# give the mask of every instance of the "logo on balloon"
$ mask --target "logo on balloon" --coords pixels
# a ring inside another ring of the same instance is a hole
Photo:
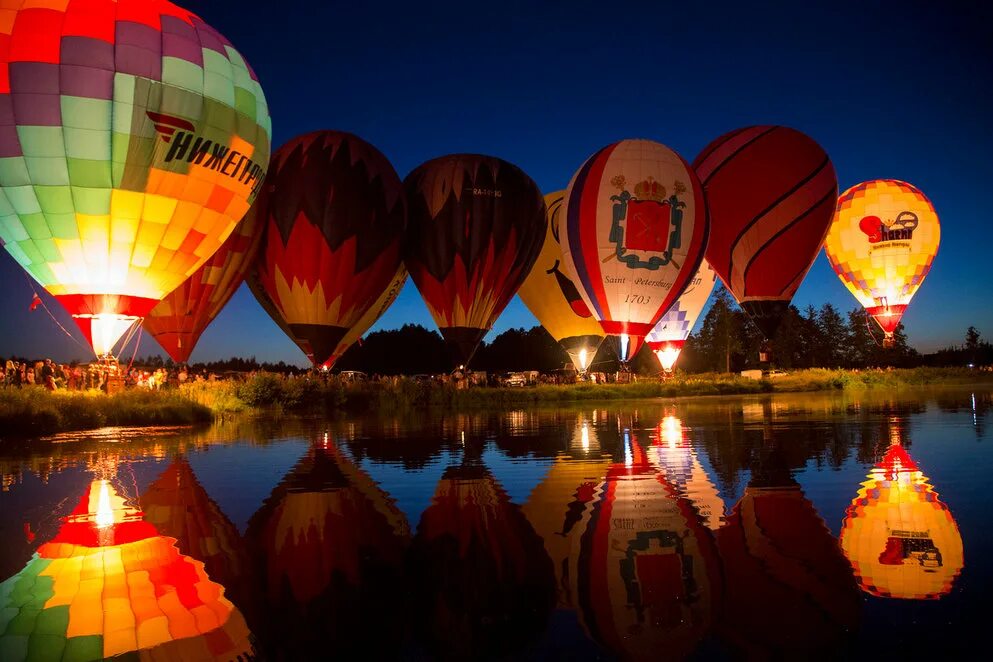
[[[868,238],[870,244],[899,240],[912,240],[913,232],[918,226],[919,222],[917,215],[910,211],[905,211],[898,214],[896,218],[888,223],[883,221],[877,216],[864,216],[859,223],[859,228]]]
[[[146,110],[146,114],[153,123],[156,131],[169,146],[164,162],[184,162],[213,170],[251,188],[251,197],[253,199],[265,178],[265,170],[263,166],[253,161],[249,156],[220,143],[196,134],[195,125],[185,119]]]
[[[620,192],[610,197],[614,204],[609,240],[615,247],[615,253],[606,258],[615,257],[631,269],[643,269],[656,270],[671,263],[674,249],[680,248],[684,202],[677,197],[687,189],[677,180],[673,185],[673,194],[667,197],[667,188],[651,177],[635,185],[633,195],[627,189],[624,175],[618,175],[610,181]]]

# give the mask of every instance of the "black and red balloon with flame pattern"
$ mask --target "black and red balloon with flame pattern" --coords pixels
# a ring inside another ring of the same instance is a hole
[[[406,222],[406,210],[401,181],[385,155],[355,135],[327,130],[309,133],[292,139],[274,153],[263,191],[258,202],[267,232],[249,280],[250,288],[272,318],[308,356],[316,366],[333,364],[347,331],[359,322],[395,278],[402,259],[402,243]]]
[[[404,181],[409,222],[404,260],[412,278],[440,329],[455,365],[467,365],[483,337],[523,283],[540,252],[546,231],[545,204],[539,188],[523,171],[508,162],[489,156],[461,154],[440,157],[426,162],[410,173]]]

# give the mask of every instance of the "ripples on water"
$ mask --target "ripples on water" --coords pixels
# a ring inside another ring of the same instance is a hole
[[[0,578],[0,659],[89,659],[136,652],[141,659],[362,658],[656,659],[661,658],[948,656],[981,650],[991,573],[989,412],[992,393],[955,390],[913,395],[802,395],[628,403],[560,409],[225,423],[203,430],[111,430],[37,440],[22,447],[0,446]]]

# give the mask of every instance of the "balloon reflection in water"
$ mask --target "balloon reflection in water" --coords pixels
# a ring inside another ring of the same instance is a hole
[[[857,624],[860,611],[859,595],[850,571],[836,541],[815,509],[790,474],[781,450],[775,447],[755,468],[752,480],[717,535],[727,588],[722,633],[733,645],[752,656],[771,657],[826,656],[844,641]]]
[[[669,657],[683,657],[692,651],[710,628],[721,591],[720,569],[713,538],[687,500],[679,497],[676,488],[665,480],[627,428],[622,431],[625,462],[610,464],[604,481],[595,488],[594,501],[580,542],[573,591],[579,605],[581,620],[591,636],[611,649],[629,657],[645,657],[663,652]]]
[[[244,612],[251,615],[249,598],[254,585],[247,576],[249,562],[242,538],[237,529],[209,496],[198,480],[185,456],[180,455],[172,461],[159,477],[149,486],[140,499],[145,518],[160,532],[175,539],[180,550],[203,562],[208,575],[226,587],[226,594]]]
[[[407,568],[412,592],[412,612],[418,631],[431,651],[449,657],[470,659],[481,654],[495,656],[513,653],[545,631],[547,618],[555,602],[554,571],[540,540],[517,506],[513,504],[486,467],[474,459],[448,468],[437,486],[432,504],[423,514],[411,549]],[[474,454],[476,441],[471,441],[467,453]]]
[[[688,500],[696,510],[705,525],[712,530],[717,530],[723,521],[725,514],[725,505],[715,485],[701,464],[689,438],[684,433],[682,421],[671,414],[665,416],[657,427],[649,453],[649,460],[660,470],[667,483],[674,487],[678,496]]]
[[[249,522],[246,540],[261,564],[268,615],[267,640],[276,645],[287,659],[306,659],[316,650],[333,650],[341,655],[392,653],[400,638],[400,616],[396,613],[401,597],[401,572],[404,549],[409,538],[408,524],[391,499],[336,446],[335,441],[326,434],[312,446]]]
[[[597,487],[601,484],[609,466],[609,458],[601,453],[595,428],[587,418],[580,416],[570,443],[569,453],[557,456],[545,478],[531,493],[521,510],[542,539],[555,571],[559,608],[575,608],[573,597],[568,578],[575,569],[573,556],[583,529],[582,525],[588,518],[587,512],[592,506]]]
[[[949,592],[964,565],[962,537],[949,508],[938,499],[938,495],[907,451],[898,443],[892,443],[879,463],[872,469],[846,513],[840,539],[842,548],[851,563],[862,590],[874,596],[910,599],[937,599]]]
[[[0,584],[0,651],[4,660],[33,659],[96,659],[134,652],[141,659],[232,659],[253,654],[249,630],[241,614],[224,595],[224,588],[208,578],[202,562],[181,554],[172,538],[161,536],[153,525],[106,480],[94,480],[52,540],[40,546],[34,557],[21,572]]]

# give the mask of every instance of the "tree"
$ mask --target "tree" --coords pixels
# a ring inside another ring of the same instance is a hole
[[[817,338],[814,353],[816,357],[815,365],[828,368],[836,368],[845,363],[845,353],[844,349],[849,343],[849,331],[842,317],[835,307],[829,303],[825,303],[821,308],[818,314],[816,323],[817,331]]]
[[[732,355],[742,350],[741,336],[743,329],[741,316],[728,291],[720,284],[712,297],[712,304],[704,320],[696,344],[707,368],[716,371],[730,372]]]

